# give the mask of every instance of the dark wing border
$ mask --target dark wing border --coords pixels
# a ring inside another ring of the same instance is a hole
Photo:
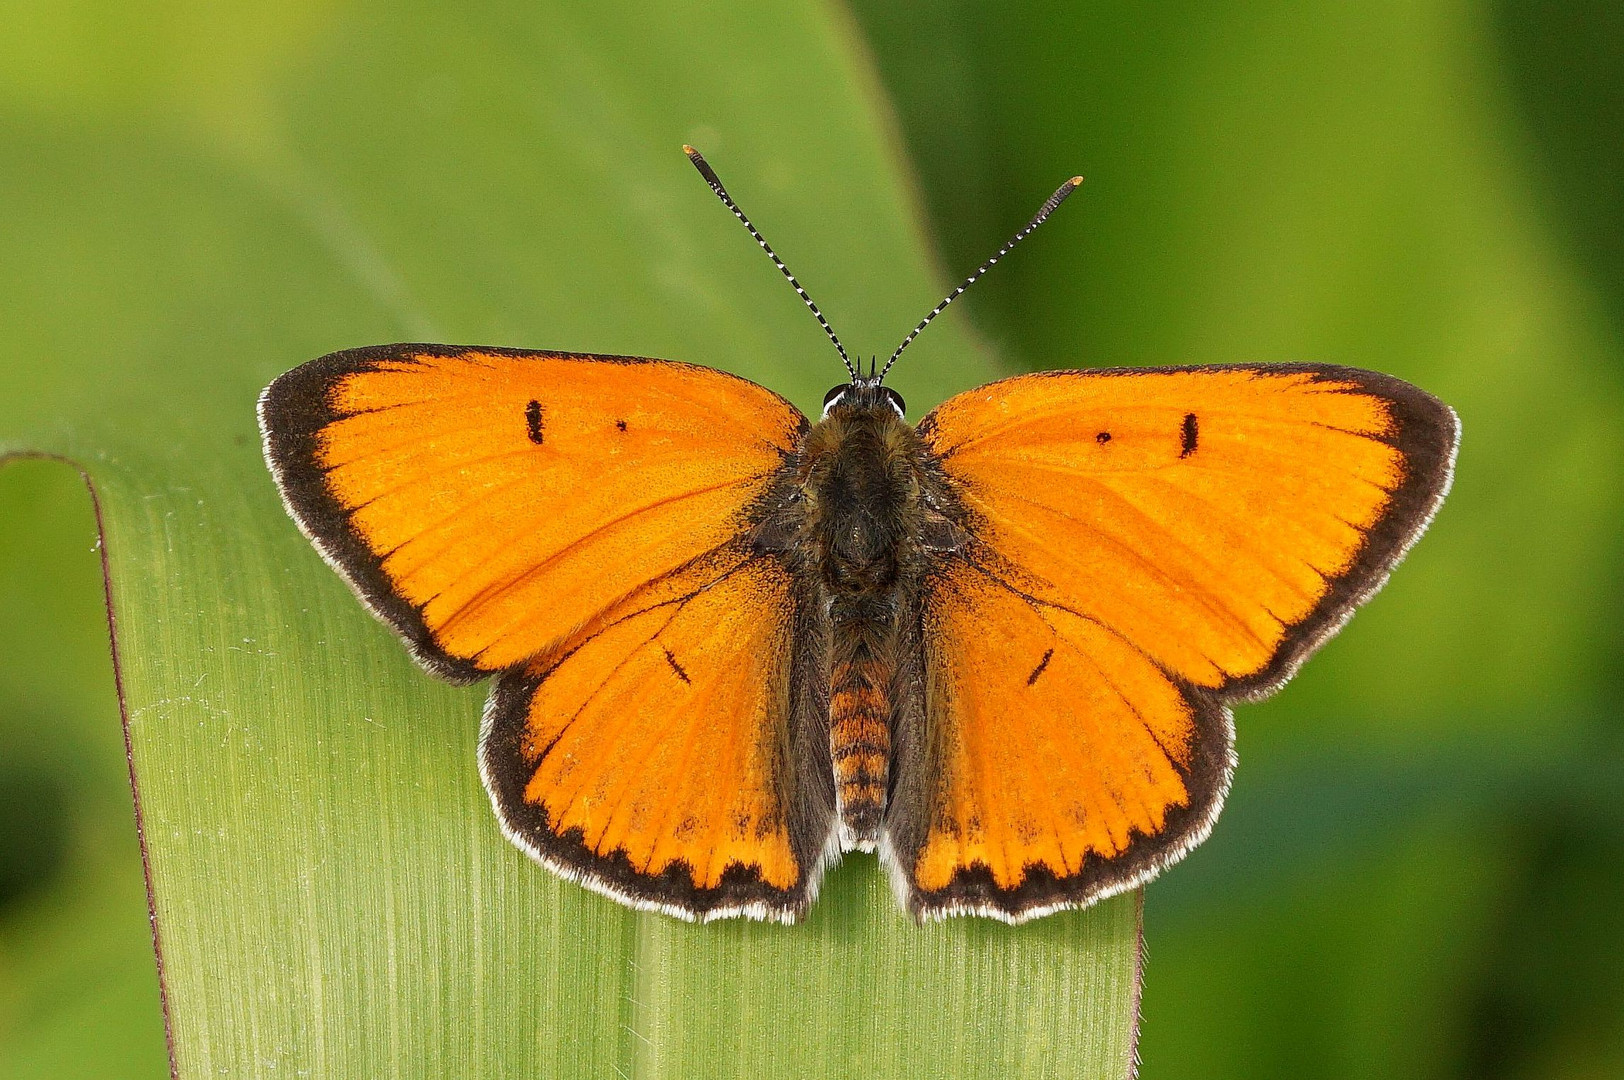
[[[786,636],[790,668],[789,708],[776,766],[791,847],[803,874],[796,888],[784,891],[766,883],[755,868],[732,864],[714,889],[694,887],[689,864],[678,859],[657,876],[638,871],[619,850],[603,857],[585,846],[580,828],[555,832],[544,808],[523,799],[533,768],[526,764],[519,747],[530,697],[569,653],[553,658],[546,672],[537,676],[521,668],[510,668],[496,679],[484,710],[479,741],[479,770],[503,833],[521,851],[562,877],[639,910],[656,911],[698,923],[736,916],[792,924],[802,920],[815,899],[825,871],[840,860],[828,726],[828,688],[822,660],[828,631],[821,611],[790,574],[795,609]]]
[[[382,363],[417,363],[423,357],[452,358],[474,353],[525,358],[625,364],[656,364],[722,376],[772,393],[741,377],[703,366],[649,358],[476,346],[400,343],[338,351],[304,364],[278,377],[259,395],[257,411],[264,456],[288,513],[326,562],[348,583],[366,607],[401,638],[415,660],[429,672],[452,683],[468,684],[490,676],[493,670],[445,652],[435,643],[418,607],[399,595],[383,568],[383,561],[350,526],[350,513],[334,496],[316,459],[318,433],[343,416],[331,405],[331,389],[343,377],[377,369]],[[773,394],[798,416],[802,415],[781,396]]]
[[[1236,761],[1231,703],[1256,701],[1270,696],[1385,583],[1392,570],[1425,531],[1451,486],[1460,430],[1457,414],[1436,397],[1396,377],[1356,368],[1316,364],[1239,364],[1040,372],[1014,378],[1248,371],[1264,375],[1308,373],[1317,381],[1353,383],[1363,393],[1389,402],[1393,427],[1380,438],[1402,454],[1403,475],[1383,516],[1371,527],[1344,573],[1330,580],[1328,592],[1306,617],[1290,627],[1274,657],[1258,672],[1211,689],[1195,687],[1169,674],[1194,712],[1195,736],[1191,765],[1182,772],[1191,796],[1189,805],[1169,811],[1166,827],[1154,837],[1140,837],[1113,860],[1091,856],[1077,874],[1059,878],[1043,867],[1028,866],[1026,879],[1013,890],[998,890],[988,870],[979,866],[958,871],[945,888],[927,893],[914,888],[902,860],[916,854],[925,832],[911,839],[912,849],[885,851],[889,871],[908,884],[906,904],[916,918],[939,918],[955,914],[979,914],[1014,924],[1067,908],[1080,908],[1146,883],[1206,839],[1227,797]],[[933,413],[922,420],[918,430],[928,441],[933,425]]]

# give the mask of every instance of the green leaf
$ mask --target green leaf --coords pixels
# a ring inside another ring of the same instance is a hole
[[[278,372],[334,348],[407,339],[581,349],[690,359],[737,371],[812,407],[841,373],[816,326],[679,154],[682,141],[700,145],[853,346],[886,352],[939,293],[863,55],[837,8],[482,4],[470,7],[256,2],[205,15],[134,3],[99,5],[96,26],[38,11],[0,46],[0,266],[7,358],[0,370],[0,454],[43,451],[82,464],[100,495],[125,713],[153,891],[173,1049],[180,1075],[725,1076],[1125,1076],[1131,1063],[1137,994],[1138,904],[1133,895],[1015,929],[972,919],[916,928],[899,912],[870,857],[854,857],[832,874],[809,922],[794,928],[734,923],[696,927],[629,911],[538,869],[501,838],[475,772],[474,749],[482,688],[451,689],[424,676],[321,562],[283,513],[260,459],[252,412],[256,392]],[[947,319],[934,329],[930,363],[903,364],[895,381],[917,411],[996,372]]]

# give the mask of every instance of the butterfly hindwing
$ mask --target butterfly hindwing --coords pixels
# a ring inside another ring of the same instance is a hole
[[[828,762],[827,686],[818,652],[818,611],[800,599],[793,579],[776,558],[733,547],[708,556],[634,594],[599,621],[598,628],[560,657],[544,657],[502,676],[489,702],[481,742],[481,768],[505,831],[518,845],[557,871],[628,903],[700,919],[742,914],[794,922],[810,904],[830,850],[834,821],[833,783]]]
[[[794,449],[807,420],[781,397],[744,380],[703,367],[653,360],[424,345],[394,345],[336,353],[299,367],[274,381],[261,397],[260,414],[267,458],[290,511],[305,532],[376,613],[400,633],[421,663],[443,677],[466,682],[520,663],[564,639],[632,589],[727,543],[748,527],[749,510]]]
[[[929,575],[920,601],[919,634],[924,666],[913,707],[918,730],[897,762],[897,793],[886,825],[891,864],[919,915],[973,911],[1013,920],[1092,901],[1146,880],[1204,838],[1227,790],[1233,748],[1227,702],[1270,693],[1373,592],[1427,523],[1448,486],[1458,428],[1450,409],[1400,380],[1342,367],[1267,366],[1042,373],[1005,380],[953,398],[921,422],[919,432],[961,501],[968,540]]]
[[[932,577],[921,612],[919,642],[925,676],[898,747],[897,781],[887,825],[887,852],[911,911],[922,916],[972,912],[1014,920],[1091,901],[1161,865],[1204,833],[1222,799],[1228,778],[1229,716],[1216,702],[1169,679],[1160,668],[1105,627],[1073,611],[1034,602],[1000,573],[967,559],[954,559]]]

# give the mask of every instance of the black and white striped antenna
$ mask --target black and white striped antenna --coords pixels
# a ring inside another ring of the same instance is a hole
[[[730,196],[714,171],[695,147],[684,145],[683,150],[717,196],[744,226],[788,281],[814,316],[837,350],[853,382],[861,381],[860,375],[831,326],[813,300]]]
[[[982,264],[940,302],[904,339],[881,370],[878,381],[882,381],[902,353],[936,317],[1010,251],[1014,246],[1033,232],[1068,197],[1084,182],[1082,176],[1074,176],[1066,182],[1047,199],[1033,218],[993,255]]]

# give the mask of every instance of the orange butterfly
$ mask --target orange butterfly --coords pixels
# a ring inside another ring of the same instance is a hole
[[[1449,486],[1459,424],[1448,406],[1401,380],[1357,369],[1303,364],[1048,372],[1005,379],[952,398],[913,427],[884,373],[925,326],[1077,187],[1069,180],[1017,235],[915,327],[878,375],[861,376],[822,315],[695,151],[695,166],[800,293],[845,360],[850,380],[830,390],[816,425],[775,393],[718,370],[651,359],[402,344],[334,353],[277,378],[259,402],[266,456],[290,513],[330,563],[431,672],[459,683],[497,675],[481,726],[480,769],[507,837],[553,871],[633,906],[701,920],[740,915],[791,922],[805,915],[824,872],[843,852],[877,850],[906,908],[920,918],[970,912],[1013,922],[1098,900],[1144,883],[1207,836],[1233,769],[1231,702],[1269,695],[1370,596],[1423,530]]]

